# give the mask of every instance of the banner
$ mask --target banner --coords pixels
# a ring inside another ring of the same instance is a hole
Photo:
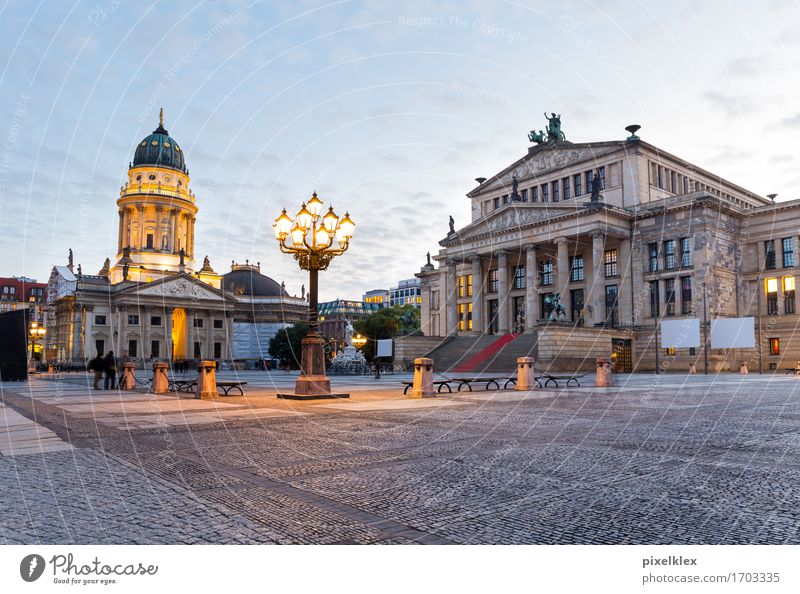
[[[755,321],[753,317],[746,317],[744,318],[722,318],[711,321],[710,336],[710,348],[728,349],[729,348],[755,348]]]
[[[385,357],[388,358],[392,357],[393,349],[393,339],[378,339],[377,342],[376,356],[381,358]]]
[[[665,320],[661,322],[661,348],[698,348],[701,344],[699,319],[690,318],[686,319],[670,320]]]

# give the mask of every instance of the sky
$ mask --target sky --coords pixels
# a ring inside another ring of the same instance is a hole
[[[217,273],[228,272],[232,260],[261,262],[261,270],[297,294],[307,278],[290,256],[280,254],[270,225],[285,206],[293,214],[314,190],[341,215],[348,210],[358,226],[350,248],[320,278],[320,299],[359,298],[366,290],[390,287],[419,271],[427,252],[437,253],[451,214],[459,228],[469,223],[470,207],[467,196],[477,177],[490,177],[527,152],[529,130],[547,128],[543,112],[559,112],[568,141],[583,142],[624,139],[627,124],[641,124],[639,137],[762,195],[777,193],[779,201],[800,198],[798,139],[800,131],[800,2],[737,3],[714,0],[663,2],[408,1],[378,2],[186,2],[106,0],[48,2],[0,0],[0,276],[29,276],[46,282],[51,266],[65,263],[70,247],[85,273],[95,274],[116,249],[118,217],[115,203],[137,143],[155,128],[163,105],[166,127],[184,151],[199,209],[195,233],[197,260],[208,254]]]

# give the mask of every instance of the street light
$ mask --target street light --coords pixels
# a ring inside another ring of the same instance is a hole
[[[37,322],[31,322],[29,330],[29,338],[31,345],[31,354],[29,368],[29,372],[34,372],[36,368],[34,356],[36,343],[44,338],[47,329],[37,324]]]
[[[278,394],[279,398],[295,399],[346,398],[349,394],[331,394],[330,381],[325,372],[324,341],[318,332],[318,272],[328,267],[333,258],[342,254],[347,250],[356,226],[347,213],[341,220],[331,208],[322,217],[323,203],[314,192],[308,203],[303,203],[294,220],[283,210],[273,224],[273,229],[281,251],[294,256],[302,270],[309,270],[309,297],[308,334],[302,339],[301,360],[301,373],[297,380],[294,394]]]
[[[352,341],[354,346],[360,349],[366,344],[367,340],[367,338],[362,336],[360,334],[353,337]]]

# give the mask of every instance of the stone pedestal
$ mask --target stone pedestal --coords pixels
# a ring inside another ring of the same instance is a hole
[[[216,362],[212,360],[202,360],[198,366],[198,374],[196,391],[195,396],[196,399],[213,399],[218,397],[216,382]]]
[[[613,386],[613,381],[612,372],[609,359],[607,358],[596,358],[596,387],[609,387]]]
[[[151,385],[151,392],[154,394],[160,394],[167,393],[169,388],[167,371],[168,373],[168,364],[164,362],[158,362],[153,364],[153,375]]]
[[[414,360],[414,375],[412,389],[408,392],[408,396],[414,398],[420,398],[435,395],[433,383],[433,359],[427,358],[418,358]]]
[[[739,369],[739,373],[742,375],[748,375],[749,373],[748,365],[747,361],[741,361],[740,364]]]
[[[534,363],[535,359],[531,357],[519,357],[517,360],[517,381],[515,390],[522,391],[528,391],[536,388],[535,373]]]
[[[302,341],[301,364],[301,374],[296,381],[295,393],[280,393],[276,396],[282,399],[305,400],[343,398],[349,398],[349,394],[331,392],[330,380],[326,375],[324,355],[324,339],[318,335],[310,333]]]
[[[135,376],[134,374],[135,364],[130,362],[122,363],[122,373],[118,385],[120,390],[133,390],[135,387]]]

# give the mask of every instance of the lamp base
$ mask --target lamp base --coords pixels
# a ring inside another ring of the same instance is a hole
[[[349,398],[349,394],[331,392],[330,380],[325,373],[324,350],[324,339],[312,331],[302,339],[301,368],[301,375],[297,378],[294,393],[280,393],[276,396],[282,399],[303,400],[326,399]]]

